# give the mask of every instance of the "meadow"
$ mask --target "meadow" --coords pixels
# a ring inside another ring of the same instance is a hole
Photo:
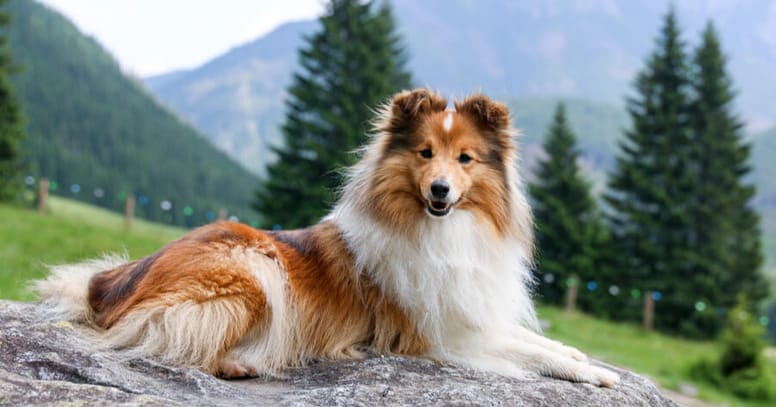
[[[130,230],[126,228],[123,217],[111,212],[66,199],[50,197],[48,212],[40,214],[30,209],[0,203],[0,298],[25,301],[34,300],[34,295],[25,288],[29,280],[46,276],[46,265],[78,261],[107,253],[126,252],[132,259],[151,253],[170,241],[182,235],[186,230],[135,219]],[[693,382],[689,379],[688,366],[702,357],[711,357],[719,352],[718,345],[713,342],[690,341],[643,330],[640,326],[608,322],[575,312],[569,313],[553,307],[539,306],[539,317],[550,324],[545,333],[551,337],[578,348],[600,360],[647,376],[667,389],[677,390],[680,386],[688,384],[697,388],[697,397],[711,402],[734,406],[766,406],[762,403],[743,401],[708,385]],[[776,373],[776,359],[771,355],[767,365]]]
[[[50,196],[47,213],[42,214],[30,209],[7,205],[0,205],[0,299],[31,300],[35,297],[26,288],[28,281],[45,276],[47,265],[75,262],[110,253],[125,253],[134,258],[150,254],[172,240],[182,235],[186,230],[135,219],[128,231],[123,217],[112,212],[73,201]]]
[[[716,357],[719,353],[719,344],[708,341],[694,341],[677,338],[654,332],[649,332],[636,325],[623,323],[619,324],[593,318],[584,314],[576,312],[569,313],[555,307],[538,306],[539,317],[550,325],[545,331],[546,335],[578,348],[598,359],[622,368],[628,369],[648,377],[663,387],[677,392],[682,385],[690,385],[697,390],[697,398],[721,405],[758,407],[772,406],[772,404],[746,401],[724,392],[708,384],[696,382],[689,378],[689,365],[703,357]],[[776,372],[776,359],[771,352],[767,362],[770,372]]]

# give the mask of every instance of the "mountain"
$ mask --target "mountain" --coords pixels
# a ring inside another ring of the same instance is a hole
[[[30,174],[36,177],[45,176],[52,180],[53,192],[121,211],[128,194],[137,195],[136,213],[149,219],[190,226],[197,225],[213,219],[222,207],[246,220],[256,216],[248,205],[258,179],[210,144],[208,140],[157,101],[138,80],[125,76],[116,62],[97,42],[79,32],[75,26],[58,13],[32,0],[13,0],[6,6],[13,19],[7,36],[15,60],[23,69],[11,78],[24,109],[28,138],[24,145]]]
[[[512,98],[507,103],[512,111],[515,124],[523,135],[521,142],[523,148],[533,149],[543,143],[557,105],[561,101],[565,104],[567,117],[570,125],[579,138],[579,146],[583,152],[584,166],[589,170],[608,170],[612,168],[614,157],[617,152],[616,142],[621,136],[621,130],[627,126],[628,118],[624,111],[610,104],[595,102],[589,100],[569,98],[529,97]],[[525,154],[525,159],[532,160],[536,158],[531,154]],[[527,167],[532,168],[529,162]]]
[[[625,96],[631,93],[635,74],[653,48],[662,17],[674,2],[685,43],[692,47],[700,41],[700,34],[708,19],[712,18],[719,31],[724,50],[731,59],[730,68],[740,91],[739,106],[748,121],[774,123],[776,105],[765,103],[776,90],[776,81],[761,80],[773,75],[772,67],[776,64],[776,4],[768,0],[751,0],[744,8],[736,0],[650,1],[572,0],[568,1],[538,0],[527,2],[488,0],[477,2],[466,0],[431,0],[420,2],[409,0],[394,0],[396,15],[410,53],[410,66],[418,82],[456,93],[480,89],[494,95],[550,95],[581,98],[622,105]]]
[[[560,97],[590,100],[622,107],[636,73],[653,47],[662,15],[668,10],[670,0],[613,2],[609,0],[578,0],[559,2],[552,0],[521,2],[502,0],[426,0],[393,0],[396,20],[409,52],[409,67],[417,84],[428,86],[459,97],[478,90],[500,99],[520,97]],[[261,173],[270,156],[266,147],[280,142],[278,126],[282,120],[284,91],[295,69],[296,51],[303,43],[303,36],[316,30],[317,22],[300,22],[282,25],[267,35],[236,48],[196,69],[174,73],[174,81],[163,76],[146,79],[148,87],[174,110],[204,132],[218,146],[256,173]],[[776,59],[776,4],[767,0],[751,0],[744,8],[735,0],[675,2],[685,42],[692,46],[698,42],[700,33],[707,20],[713,17],[728,56],[734,82],[740,92],[737,101],[741,114],[754,131],[776,124],[776,105],[770,102],[776,91],[776,81],[762,79],[772,77]]]
[[[162,100],[208,136],[214,144],[235,158],[247,168],[260,174],[270,157],[269,146],[280,141],[278,126],[283,117],[283,104],[284,94],[296,65],[297,48],[302,45],[302,36],[313,31],[317,25],[311,21],[285,24],[258,40],[232,49],[224,55],[194,70],[169,73],[146,79],[146,84]]]

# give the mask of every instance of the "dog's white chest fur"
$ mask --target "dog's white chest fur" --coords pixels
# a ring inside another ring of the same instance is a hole
[[[485,332],[507,334],[518,326],[536,327],[536,318],[527,288],[530,278],[525,252],[517,242],[496,238],[467,211],[457,210],[444,219],[422,219],[417,239],[409,239],[381,226],[365,228],[365,224],[375,225],[356,211],[340,212],[333,217],[340,228],[354,253],[358,269],[367,274],[410,315],[419,330],[439,351],[458,346],[457,342],[464,338]]]

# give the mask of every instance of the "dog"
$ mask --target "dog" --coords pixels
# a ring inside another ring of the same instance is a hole
[[[517,149],[509,109],[483,95],[470,96],[449,109],[446,99],[431,90],[418,89],[398,93],[377,112],[373,133],[358,162],[347,171],[346,182],[332,211],[315,226],[300,230],[261,231],[236,222],[219,222],[199,227],[147,257],[132,262],[117,256],[52,268],[49,277],[36,283],[38,294],[75,320],[85,321],[97,330],[104,345],[158,357],[165,362],[194,367],[223,378],[280,374],[283,369],[316,360],[361,358],[366,352],[424,357],[523,379],[539,375],[609,387],[619,381],[616,373],[589,363],[583,353],[537,334],[538,322],[530,295],[532,284],[533,222],[516,167]]]

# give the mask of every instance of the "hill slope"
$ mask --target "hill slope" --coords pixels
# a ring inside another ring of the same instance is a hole
[[[126,230],[123,217],[109,211],[67,199],[52,197],[49,203],[49,212],[44,216],[34,211],[5,204],[0,204],[0,255],[0,298],[23,300],[33,300],[32,294],[25,290],[29,280],[40,278],[46,275],[46,265],[76,262],[112,253],[118,254],[125,253],[133,258],[146,256],[184,233],[183,229],[138,220],[133,223],[131,230]]]
[[[59,187],[56,192],[112,209],[121,209],[128,193],[138,195],[137,213],[146,218],[190,226],[207,222],[221,207],[245,217],[254,216],[247,205],[258,180],[215,148],[204,138],[161,105],[138,83],[124,75],[115,61],[98,43],[82,34],[61,15],[32,0],[12,0],[7,7],[12,16],[9,34],[9,43],[16,62],[24,68],[12,78],[26,115],[29,137],[25,145],[31,174],[51,178]],[[170,204],[167,211],[161,207],[164,200]]]
[[[146,83],[163,101],[205,133],[213,143],[253,171],[260,174],[270,159],[269,146],[280,141],[278,126],[283,117],[283,104],[284,94],[296,65],[297,48],[301,46],[303,34],[312,32],[316,25],[313,21],[285,24],[256,41],[234,48],[222,56],[194,70],[188,71],[178,71],[149,78]]]

